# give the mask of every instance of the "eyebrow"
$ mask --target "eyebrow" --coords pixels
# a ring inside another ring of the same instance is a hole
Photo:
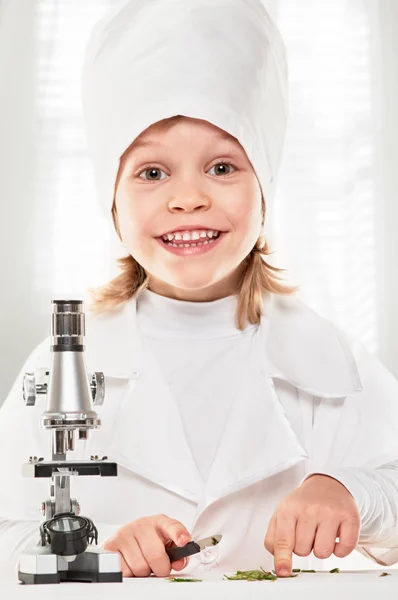
[[[143,147],[147,147],[159,144],[162,145],[162,144],[163,143],[152,140],[143,141],[145,140],[138,140],[134,142],[133,143],[132,148],[136,149],[139,148]],[[212,140],[214,142],[220,140],[224,141],[225,140],[229,141],[236,145],[238,144],[237,140],[232,137],[231,135],[226,132],[223,132],[218,135],[213,137]]]

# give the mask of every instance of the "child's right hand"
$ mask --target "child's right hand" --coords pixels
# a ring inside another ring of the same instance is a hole
[[[140,518],[118,529],[115,534],[106,540],[103,545],[103,549],[120,552],[121,558],[121,568],[123,577],[148,577],[152,572],[158,577],[166,577],[170,575],[171,569],[178,571],[182,570],[189,563],[189,557],[171,563],[165,549],[172,542],[178,546],[184,546],[191,540],[191,536],[182,523],[165,515],[161,514],[153,516]]]

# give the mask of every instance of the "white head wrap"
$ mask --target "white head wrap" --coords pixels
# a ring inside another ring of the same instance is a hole
[[[276,180],[280,164],[286,127],[288,98],[285,46],[280,35],[260,0],[125,0],[111,10],[93,29],[86,52],[82,80],[82,96],[89,148],[93,156],[96,179],[102,207],[106,215],[110,216],[120,157],[141,132],[154,123],[177,114],[208,121],[237,138],[252,164],[261,187],[268,212],[274,196]]]

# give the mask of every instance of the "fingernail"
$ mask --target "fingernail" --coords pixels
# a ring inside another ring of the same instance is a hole
[[[281,568],[278,572],[280,576],[285,576],[289,575],[289,570],[286,568]]]
[[[185,535],[187,534],[183,534],[178,537],[178,543],[179,545],[183,545],[187,543],[189,539],[189,536]]]

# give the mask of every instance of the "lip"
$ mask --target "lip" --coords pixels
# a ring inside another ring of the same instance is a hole
[[[157,237],[161,238],[163,235],[167,235],[169,233],[173,233],[189,231],[218,231],[221,233],[226,233],[223,230],[210,227],[206,227],[203,225],[187,225],[187,226],[169,230],[163,233],[159,236]]]
[[[201,255],[215,249],[221,242],[227,233],[228,232],[222,232],[215,240],[207,244],[203,244],[199,246],[195,246],[185,247],[181,242],[181,247],[176,247],[167,245],[161,238],[156,238],[156,240],[164,249],[172,254],[179,256],[192,256]]]

